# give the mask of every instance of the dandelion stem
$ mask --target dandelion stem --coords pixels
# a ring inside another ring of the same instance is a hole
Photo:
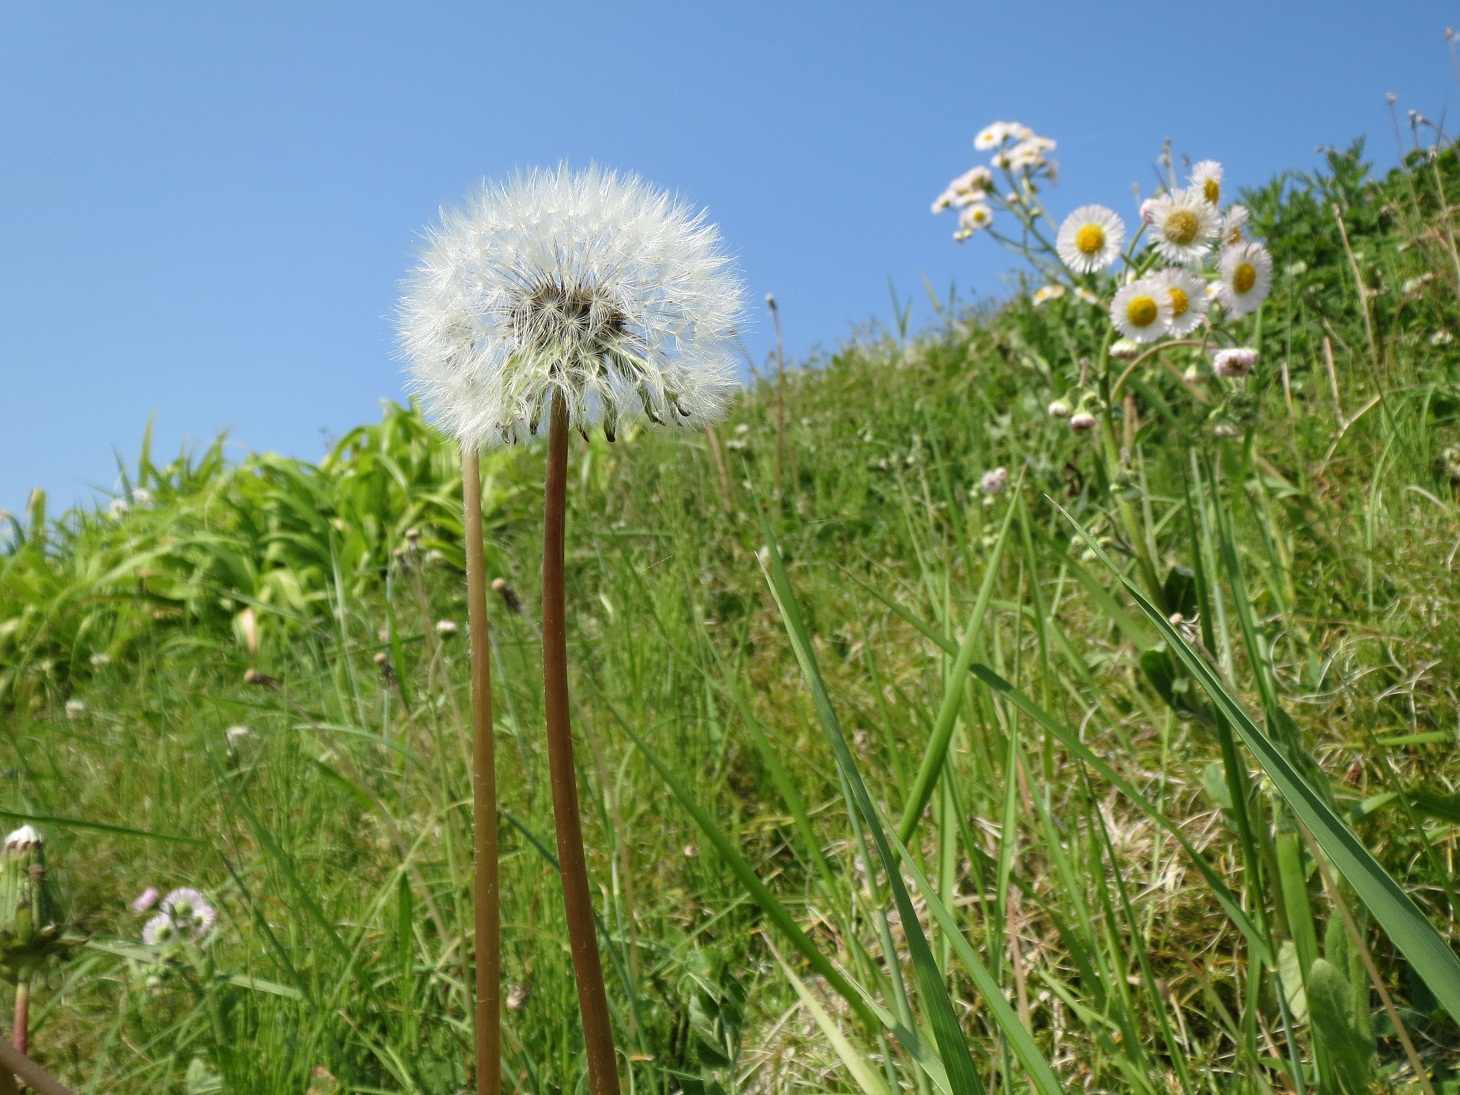
[[[542,620],[546,731],[557,843],[572,958],[575,971],[589,1069],[590,1089],[593,1095],[619,1095],[618,1072],[586,870],[571,733],[567,669],[564,554],[569,418],[562,391],[553,389],[545,494]]]
[[[500,1088],[500,973],[501,965],[498,858],[498,829],[490,666],[490,649],[482,527],[480,461],[476,450],[463,445],[462,460],[472,690],[475,947],[476,957],[476,1062],[478,1095],[498,1095]]]
[[[23,978],[17,981],[15,994],[13,1032],[13,1045],[22,1053],[28,1052],[28,1021],[30,986],[28,978]]]

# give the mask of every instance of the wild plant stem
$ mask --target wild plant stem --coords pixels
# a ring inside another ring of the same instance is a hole
[[[13,1033],[13,1045],[22,1053],[28,1053],[28,1017],[30,988],[28,979],[23,978],[17,981],[15,995]]]
[[[567,668],[564,558],[569,420],[565,401],[560,391],[553,391],[545,491],[542,621],[546,731],[557,843],[568,930],[584,1033],[592,1095],[619,1095],[618,1070],[586,870],[571,732]]]
[[[464,537],[467,568],[472,694],[474,870],[476,981],[476,1055],[478,1095],[498,1095],[501,1086],[500,979],[501,970],[497,807],[490,662],[490,647],[482,525],[480,460],[476,451],[463,446],[462,463],[464,506]]]

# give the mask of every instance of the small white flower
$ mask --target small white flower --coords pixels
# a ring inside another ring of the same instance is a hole
[[[1007,468],[1001,466],[984,473],[981,478],[980,487],[985,494],[992,495],[1000,493],[1003,489],[1007,482],[1008,474]]]
[[[1160,270],[1149,279],[1170,296],[1172,311],[1168,329],[1170,334],[1179,337],[1188,334],[1199,327],[1206,314],[1209,302],[1206,293],[1206,283],[1188,269],[1178,267]]]
[[[108,512],[111,517],[115,519],[119,519],[125,515],[130,508],[129,503],[123,498],[119,497],[111,500],[108,506]]]
[[[83,701],[76,699],[71,699],[66,702],[64,710],[67,717],[73,719],[78,718],[87,712],[87,706]]]
[[[1064,296],[1066,288],[1057,284],[1049,284],[1037,289],[1032,297],[1034,305],[1039,306],[1050,300],[1058,299]]]
[[[1219,162],[1212,160],[1203,160],[1193,166],[1189,181],[1192,188],[1200,191],[1205,199],[1214,206],[1220,204],[1221,186],[1224,175],[1223,167]]]
[[[160,902],[161,915],[169,920],[174,931],[195,941],[204,938],[212,929],[216,920],[216,912],[200,891],[189,887],[179,887],[169,892]]]
[[[1141,220],[1147,225],[1154,225],[1156,213],[1156,198],[1147,198],[1141,204],[1139,208],[1139,215]]]
[[[979,229],[989,227],[992,222],[992,209],[981,201],[964,207],[960,212],[959,221],[959,228],[955,235],[955,239],[963,240],[971,237],[973,233]]]
[[[1126,231],[1121,218],[1108,208],[1097,204],[1089,204],[1077,209],[1067,217],[1061,225],[1056,239],[1056,249],[1060,258],[1070,269],[1082,274],[1095,272],[1107,268],[1119,257]]]
[[[241,725],[237,725],[229,728],[225,731],[225,736],[230,750],[241,740],[245,737],[249,736],[253,733],[249,727]]]
[[[1222,253],[1220,264],[1220,276],[1218,296],[1223,309],[1233,318],[1241,317],[1257,308],[1269,293],[1272,279],[1272,258],[1262,244],[1246,243],[1226,248]]]
[[[1215,207],[1195,187],[1172,194],[1162,194],[1152,199],[1151,215],[1155,229],[1153,245],[1161,256],[1169,262],[1186,265],[1200,265],[1217,236],[1219,215]]]
[[[1429,343],[1433,346],[1448,345],[1453,339],[1451,332],[1446,329],[1442,329],[1434,332],[1429,339]]]
[[[1089,305],[1098,306],[1104,304],[1099,295],[1082,286],[1077,286],[1074,291],[1077,298]]]
[[[1215,375],[1225,378],[1242,378],[1250,374],[1257,360],[1257,350],[1245,347],[1221,349],[1214,354],[1212,367]]]
[[[1229,207],[1223,218],[1220,240],[1222,246],[1230,246],[1243,242],[1250,218],[1250,211],[1244,206],[1237,203]]]
[[[92,666],[98,668],[104,667],[110,663],[111,659],[110,655],[104,652],[99,652],[92,655],[89,660]]]
[[[145,508],[152,504],[153,498],[151,492],[144,488],[137,488],[132,491],[132,498],[134,503]]]
[[[742,314],[742,288],[713,226],[686,204],[638,179],[595,167],[574,173],[565,167],[519,175],[506,184],[483,184],[461,209],[450,210],[428,231],[419,261],[406,280],[398,311],[398,342],[410,365],[412,384],[441,426],[472,448],[515,441],[536,428],[555,391],[565,399],[571,428],[586,431],[602,425],[610,438],[621,420],[646,415],[655,421],[700,424],[720,419],[736,386],[737,327]]]
[[[1047,138],[1032,136],[1021,141],[1007,152],[1007,165],[1014,170],[1043,166],[1047,163],[1046,153],[1057,148],[1056,142]]]
[[[152,908],[156,903],[160,895],[158,889],[154,886],[148,886],[138,897],[134,899],[130,906],[134,912],[142,913]]]
[[[8,851],[12,851],[40,846],[44,843],[39,833],[31,825],[26,824],[6,835],[2,847]]]
[[[437,621],[435,625],[435,629],[438,635],[444,638],[455,636],[458,632],[458,625],[452,620],[443,619]]]
[[[974,148],[980,151],[986,151],[1002,144],[1014,135],[1014,131],[1018,128],[1017,123],[994,122],[980,131],[974,139]]]
[[[1168,330],[1173,311],[1171,295],[1148,278],[1142,278],[1121,288],[1112,302],[1111,317],[1116,329],[1126,338],[1137,343],[1149,343],[1163,336]]]

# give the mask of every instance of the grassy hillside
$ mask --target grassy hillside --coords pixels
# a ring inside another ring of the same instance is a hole
[[[1316,946],[1347,978],[1349,1036],[1377,1046],[1377,1083],[1415,1086],[1414,1058],[1443,1085],[1460,1057],[1460,1031],[1300,829],[1251,758],[1231,752],[1212,704],[1059,507],[1135,574],[1114,498],[1133,506],[1150,536],[1167,603],[1276,738],[1447,937],[1455,934],[1460,580],[1460,267],[1454,229],[1460,174],[1452,151],[1372,182],[1354,151],[1314,178],[1284,178],[1246,199],[1275,259],[1275,291],[1248,329],[1260,363],[1237,400],[1212,388],[1200,349],[1173,350],[1136,371],[1118,416],[1131,481],[1112,483],[1095,441],[1045,412],[1102,345],[1105,314],[1073,296],[951,310],[914,338],[874,333],[750,389],[717,433],[640,433],[574,446],[567,584],[581,784],[619,1043],[639,1090],[937,1090],[861,999],[825,979],[715,847],[732,845],[816,949],[907,1028],[927,994],[901,988],[907,930],[868,845],[757,555],[773,534],[856,766],[883,814],[898,822],[944,707],[956,721],[948,762],[911,843],[931,886],[1067,1090],[1202,1091],[1340,1090],[1346,1059],[1305,997]],[[145,448],[114,511],[21,514],[0,554],[0,809],[41,829],[70,916],[92,939],[34,991],[35,1053],[80,1091],[437,1092],[470,1090],[470,790],[460,492],[455,452],[407,409],[390,407],[316,466],[264,454],[228,465],[219,447],[164,464]],[[552,842],[535,643],[542,454],[526,448],[486,459],[488,566],[511,586],[493,605],[508,1018],[506,1075],[520,1091],[576,1091],[584,1070]],[[1026,1083],[1011,1040],[924,898],[914,894],[983,1085],[1014,1092]],[[206,946],[144,947],[130,901],[147,886],[197,886],[220,908]],[[950,678],[965,637],[976,660],[1010,682],[1152,805],[1149,812],[1044,725],[976,676]],[[1267,969],[1165,822],[1171,820],[1255,923],[1273,958]],[[1210,413],[1233,404],[1239,436],[1216,437]],[[1008,467],[1009,487],[986,495],[981,474]],[[1369,985],[1366,948],[1392,1007]]]

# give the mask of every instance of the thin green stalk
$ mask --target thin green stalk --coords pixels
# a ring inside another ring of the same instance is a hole
[[[617,1063],[587,876],[572,743],[567,666],[564,558],[567,480],[568,412],[562,392],[553,390],[545,492],[542,616],[545,721],[558,852],[571,950],[583,1027],[592,1095],[619,1095]]]
[[[476,964],[476,1061],[478,1092],[482,1095],[497,1095],[501,1087],[500,994],[501,970],[497,803],[492,710],[490,648],[482,526],[480,461],[475,449],[462,448],[464,511],[464,536],[467,570],[472,691],[474,868]]]

